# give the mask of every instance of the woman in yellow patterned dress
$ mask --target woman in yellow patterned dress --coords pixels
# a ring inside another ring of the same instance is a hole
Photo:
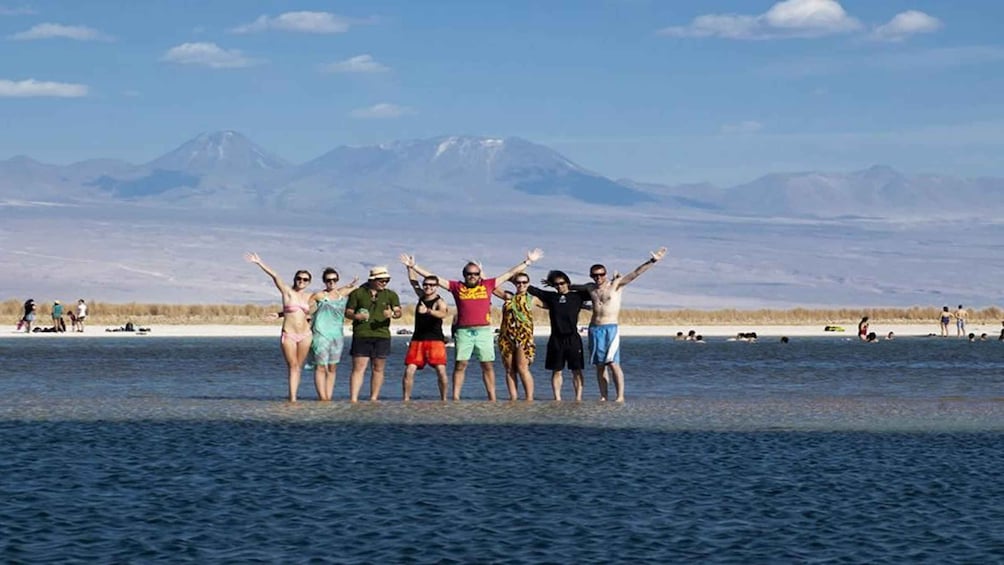
[[[494,293],[505,301],[502,307],[502,317],[498,340],[502,361],[505,369],[507,389],[511,400],[516,400],[518,396],[517,375],[524,389],[525,400],[532,401],[534,397],[534,382],[529,366],[533,361],[536,350],[534,339],[534,327],[532,311],[533,306],[543,307],[543,303],[526,293],[530,283],[529,275],[521,271],[512,277],[511,281],[516,287],[516,293],[496,289]]]

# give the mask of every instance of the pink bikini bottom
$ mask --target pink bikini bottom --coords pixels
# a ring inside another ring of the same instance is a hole
[[[280,343],[285,343],[287,339],[291,340],[294,343],[299,343],[304,340],[312,336],[312,332],[300,333],[294,333],[290,332],[282,331],[280,341]]]

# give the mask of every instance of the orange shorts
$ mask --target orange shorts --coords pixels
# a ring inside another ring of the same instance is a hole
[[[412,340],[405,357],[405,365],[415,365],[418,369],[422,369],[427,365],[446,365],[447,361],[445,343],[440,340],[416,341]]]

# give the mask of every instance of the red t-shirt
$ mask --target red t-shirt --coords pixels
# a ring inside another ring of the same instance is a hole
[[[491,299],[492,293],[496,286],[495,279],[483,279],[479,285],[470,289],[461,282],[454,280],[449,281],[449,289],[454,298],[457,310],[458,322],[457,327],[473,327],[491,325]]]

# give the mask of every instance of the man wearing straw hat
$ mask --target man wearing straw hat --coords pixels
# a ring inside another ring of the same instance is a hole
[[[352,320],[352,341],[350,351],[352,359],[352,371],[350,377],[350,402],[357,402],[367,367],[372,360],[372,366],[370,400],[377,401],[384,378],[384,372],[391,345],[390,320],[401,318],[402,312],[398,294],[387,288],[390,281],[390,275],[386,266],[377,266],[370,269],[368,281],[349,294],[345,312],[345,318]]]

